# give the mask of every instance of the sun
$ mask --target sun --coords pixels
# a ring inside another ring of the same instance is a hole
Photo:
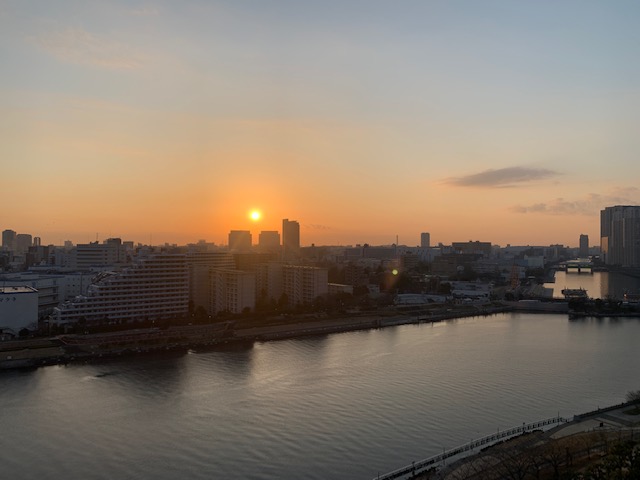
[[[250,215],[251,220],[256,221],[260,220],[261,216],[261,212],[257,210],[253,210],[252,212],[251,210],[249,217]]]

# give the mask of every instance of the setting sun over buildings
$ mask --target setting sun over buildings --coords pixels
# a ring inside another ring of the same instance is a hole
[[[201,238],[226,245],[230,230],[249,230],[255,242],[261,231],[280,231],[282,218],[297,218],[302,245],[370,243],[420,245],[420,232],[427,227],[434,243],[481,237],[496,244],[575,244],[580,233],[599,238],[599,211],[608,205],[639,204],[638,175],[640,97],[634,94],[640,69],[635,46],[640,5],[625,3],[461,2],[373,3],[364,11],[356,2],[197,2],[165,3],[143,10],[128,2],[79,3],[62,0],[56,3],[6,2],[0,6],[0,109],[0,160],[6,180],[0,190],[4,224],[14,230],[38,232],[43,243],[86,242],[117,235],[144,243],[189,243]]]

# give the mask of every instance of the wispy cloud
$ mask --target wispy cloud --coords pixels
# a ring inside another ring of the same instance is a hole
[[[552,178],[561,174],[552,170],[540,168],[516,167],[506,167],[508,168],[486,170],[482,172],[458,177],[453,177],[445,180],[445,183],[456,186],[467,187],[499,187],[501,188],[512,187],[519,184]]]
[[[542,202],[526,206],[518,205],[511,207],[511,211],[517,213],[538,213],[552,215],[565,215],[569,214],[580,215],[597,215],[604,207],[622,204],[638,204],[640,199],[640,189],[633,187],[616,189],[614,193],[604,195],[593,193],[589,193],[585,197],[573,200],[569,200],[562,198],[557,198],[549,202]]]
[[[329,230],[333,229],[331,227],[319,224],[303,224],[303,227],[310,229],[317,230]]]
[[[66,28],[68,29],[43,34],[33,39],[36,45],[59,60],[65,62],[111,69],[133,69],[141,67],[144,63],[142,56],[129,46],[105,37],[100,37],[80,28]]]

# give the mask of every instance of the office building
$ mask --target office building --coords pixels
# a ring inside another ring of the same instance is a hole
[[[16,232],[12,230],[8,229],[2,232],[2,246],[6,249],[11,251],[15,251],[16,247]]]
[[[229,232],[228,240],[229,252],[247,252],[251,251],[252,243],[252,234],[248,231],[233,230]]]
[[[16,246],[15,250],[17,254],[25,254],[32,245],[33,244],[32,235],[28,234],[17,234],[15,238],[15,244]]]
[[[587,258],[589,255],[589,239],[588,235],[584,234],[581,234],[579,238],[579,251],[578,256],[581,258]]]
[[[430,248],[430,233],[424,232],[422,233],[421,234],[421,242],[420,244],[421,248]]]
[[[606,264],[630,267],[640,267],[640,206],[615,206],[607,207],[601,211],[601,253]]]
[[[291,221],[287,219],[283,219],[282,234],[283,258],[299,257],[300,249],[300,227],[298,221]]]
[[[93,242],[88,244],[78,244],[75,249],[75,258],[72,257],[71,265],[79,270],[87,271],[94,269],[100,269],[100,267],[110,267],[125,264],[127,259],[126,254],[126,250],[120,238],[111,238],[106,240],[101,244],[97,242]]]

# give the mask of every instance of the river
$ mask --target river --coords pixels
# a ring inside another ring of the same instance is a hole
[[[117,360],[96,364],[45,367],[35,370],[0,373],[3,474],[6,478],[161,479],[188,478],[193,479],[232,478],[255,479],[367,479],[486,434],[520,424],[558,415],[567,416],[623,401],[627,391],[640,388],[638,373],[640,365],[640,319],[589,319],[571,322],[564,315],[501,314],[490,316],[264,343],[238,348]]]
[[[561,292],[563,288],[574,289],[582,288],[586,290],[589,297],[605,299],[608,297],[622,299],[625,292],[634,293],[640,293],[640,278],[633,277],[615,272],[573,273],[569,273],[562,271],[555,272],[555,282],[543,285],[548,288],[553,288],[553,294],[554,298],[565,298]]]

